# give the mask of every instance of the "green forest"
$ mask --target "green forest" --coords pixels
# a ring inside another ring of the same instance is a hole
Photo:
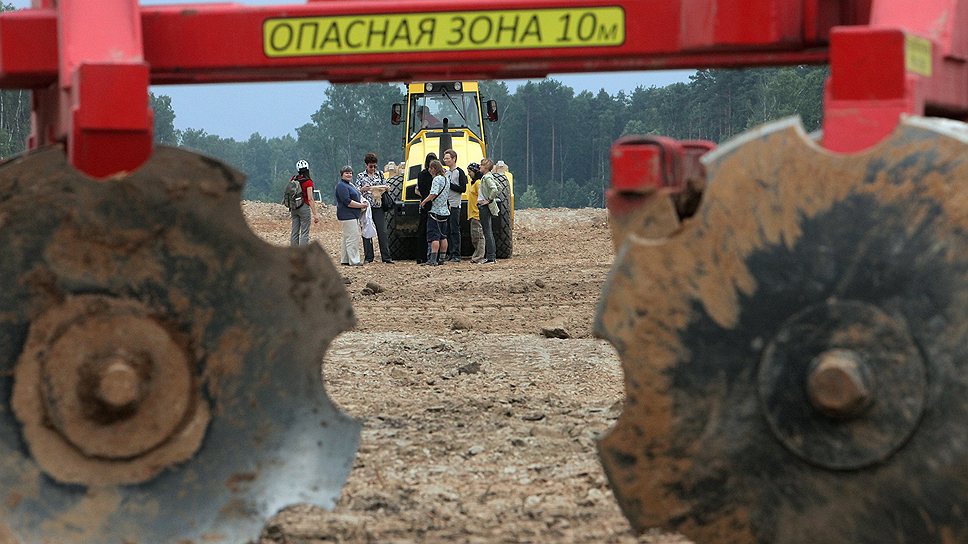
[[[707,139],[718,143],[769,120],[799,114],[807,132],[820,128],[822,87],[827,74],[827,67],[791,67],[783,68],[732,70],[698,70],[687,82],[661,87],[640,87],[628,93],[578,92],[552,78],[517,86],[512,93],[504,82],[490,81],[481,82],[481,98],[497,100],[501,121],[487,125],[490,156],[506,161],[514,175],[517,207],[602,207],[609,178],[609,151],[612,141],[626,134],[651,134],[683,139]],[[218,136],[200,128],[175,130],[175,115],[169,96],[152,94],[150,100],[155,113],[155,142],[180,146],[222,159],[246,174],[248,179],[243,198],[250,200],[279,201],[296,159],[307,158],[325,199],[331,199],[326,182],[335,182],[337,169],[346,163],[359,167],[366,152],[375,151],[382,162],[403,160],[402,127],[390,124],[390,104],[403,102],[406,92],[401,84],[328,85],[316,112],[290,136],[267,138],[255,132],[245,142]],[[9,157],[22,151],[30,128],[29,91],[0,91],[0,156]]]

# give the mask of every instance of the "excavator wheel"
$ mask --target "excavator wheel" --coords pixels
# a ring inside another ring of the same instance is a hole
[[[511,258],[513,254],[513,218],[511,212],[510,184],[506,176],[501,173],[495,173],[494,177],[498,184],[500,191],[499,215],[495,218],[492,218],[492,232],[495,240],[496,254],[497,257],[503,259]]]
[[[415,218],[409,222],[413,223],[413,233],[401,227],[397,208],[393,210],[386,212],[387,232],[389,249],[393,259],[402,260],[414,259],[420,256],[425,250],[420,248],[426,245],[425,238],[416,235],[416,224],[418,220]],[[395,202],[403,201],[403,174],[397,174],[387,179],[388,192]]]
[[[962,123],[910,117],[884,142],[856,155],[835,155],[810,143],[796,119],[775,122],[746,134],[712,152],[707,161],[709,184],[696,216],[661,232],[636,232],[638,226],[658,224],[645,218],[618,224],[627,226],[596,317],[596,333],[614,344],[624,367],[626,398],[623,414],[599,445],[601,459],[620,506],[637,532],[654,526],[675,530],[702,544],[968,543],[968,274],[968,130]]]
[[[355,323],[340,276],[318,246],[296,249],[270,247],[249,230],[239,208],[243,176],[217,161],[180,150],[160,147],[142,168],[127,176],[96,183],[68,165],[62,148],[46,148],[0,166],[0,412],[0,542],[243,542],[256,537],[265,519],[286,505],[303,501],[331,507],[350,470],[360,426],[336,410],[322,388],[319,364],[332,338]]]

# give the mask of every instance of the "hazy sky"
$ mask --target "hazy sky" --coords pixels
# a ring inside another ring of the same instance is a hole
[[[155,86],[151,92],[170,96],[176,116],[175,125],[177,129],[202,129],[211,134],[243,140],[257,132],[265,137],[276,137],[295,132],[295,128],[311,121],[310,117],[322,103],[327,82],[290,82],[286,83],[261,83]],[[631,91],[638,86],[663,86],[675,82],[686,81],[693,71],[679,70],[675,71],[626,72],[559,75],[550,76],[575,89],[576,93],[585,90],[597,92],[602,89],[612,95],[621,90]],[[239,4],[280,5],[306,3],[296,0],[239,0]],[[141,4],[214,3],[210,0],[191,2],[183,0],[142,0]],[[30,7],[30,0],[12,0],[13,5],[18,8]],[[511,91],[526,80],[506,80]]]

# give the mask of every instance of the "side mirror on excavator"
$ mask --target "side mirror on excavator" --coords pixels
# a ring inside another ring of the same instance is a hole
[[[402,104],[396,103],[391,105],[391,123],[394,125],[399,125],[402,121]]]
[[[491,99],[486,101],[486,116],[489,122],[494,122],[498,121],[498,110],[496,100]]]

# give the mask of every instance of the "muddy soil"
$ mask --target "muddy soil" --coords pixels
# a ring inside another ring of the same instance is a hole
[[[592,323],[598,297],[613,257],[605,210],[536,209],[517,212],[513,258],[490,265],[475,265],[466,260],[437,267],[419,266],[412,262],[374,263],[359,267],[337,266],[351,296],[358,321],[356,329],[338,337],[323,360],[324,382],[330,396],[341,409],[362,422],[361,444],[352,472],[333,513],[308,505],[294,505],[266,522],[260,543],[372,542],[377,543],[493,543],[544,542],[686,544],[682,537],[656,531],[634,536],[613,497],[596,455],[596,437],[607,431],[620,413],[623,396],[622,372],[616,353],[607,342],[593,338]],[[289,213],[280,205],[245,202],[242,207],[253,231],[272,244],[288,245]],[[340,231],[333,208],[326,208],[311,234],[338,264]]]

